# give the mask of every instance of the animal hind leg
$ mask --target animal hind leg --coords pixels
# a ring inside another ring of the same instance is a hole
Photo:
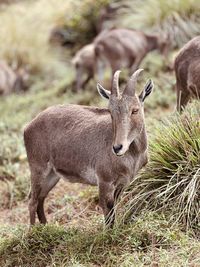
[[[178,112],[181,112],[184,108],[188,102],[190,98],[190,92],[188,91],[177,90],[177,108]]]
[[[36,213],[38,204],[38,201],[39,195],[41,191],[40,180],[42,176],[42,172],[38,171],[31,171],[31,190],[30,195],[29,206],[30,222],[31,225],[35,224],[36,217]]]
[[[192,98],[195,98],[199,100],[200,98],[198,87],[194,84],[190,84],[188,87],[188,89]]]
[[[45,178],[41,186],[41,189],[38,200],[37,211],[38,218],[40,222],[40,223],[45,224],[47,223],[47,221],[44,210],[44,204],[45,198],[46,198],[48,194],[58,182],[60,178],[56,176],[56,175],[52,169],[50,172]]]

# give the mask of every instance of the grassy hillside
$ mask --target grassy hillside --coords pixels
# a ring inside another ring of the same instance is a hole
[[[50,33],[54,27],[70,27],[84,43],[90,36],[89,24],[98,16],[99,6],[92,1],[62,1],[50,0],[24,1],[20,0],[6,5],[0,5],[0,14],[3,25],[0,29],[0,36],[5,41],[0,43],[0,58],[7,61],[13,68],[18,67],[26,68],[30,75],[30,89],[25,93],[13,94],[0,98],[0,210],[0,266],[10,267],[77,266],[124,266],[153,266],[180,266],[200,266],[199,215],[199,128],[200,103],[194,103],[180,116],[174,112],[176,99],[174,87],[175,79],[173,71],[168,68],[167,63],[172,64],[177,50],[171,50],[169,54],[169,62],[166,62],[158,52],[151,52],[140,65],[145,71],[138,84],[137,91],[141,91],[147,79],[151,77],[155,85],[154,92],[145,103],[145,112],[146,126],[149,138],[149,164],[134,180],[123,195],[116,208],[117,222],[113,229],[105,229],[103,222],[103,215],[98,206],[98,193],[96,188],[78,184],[72,184],[61,181],[47,198],[45,208],[50,225],[45,226],[37,225],[29,230],[28,223],[28,195],[30,184],[29,172],[23,140],[23,127],[40,111],[51,105],[67,103],[74,103],[88,105],[107,106],[106,102],[101,99],[96,90],[96,81],[91,81],[85,90],[78,93],[73,92],[74,71],[70,63],[72,51],[76,51],[76,46],[61,48],[53,46],[49,41]],[[151,0],[135,1],[111,1],[115,5],[127,4],[126,14],[119,13],[110,24],[138,28],[148,32],[161,31],[172,38],[172,47],[177,48],[197,33],[199,6],[198,1],[171,1],[171,2]],[[103,1],[98,2],[103,5],[110,1]],[[96,10],[92,14],[90,21],[90,10]],[[155,9],[159,16],[155,17]],[[127,75],[122,73],[124,80]]]

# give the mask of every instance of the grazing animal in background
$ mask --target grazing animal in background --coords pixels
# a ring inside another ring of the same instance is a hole
[[[166,39],[161,37],[162,36],[146,34],[140,31],[130,29],[126,29],[120,28],[116,29],[112,29],[102,36],[97,36],[94,41],[98,67],[97,68],[99,78],[102,78],[101,62],[107,62],[110,66],[113,74],[117,69],[126,68],[130,69],[131,73],[135,71],[139,66],[142,61],[147,54],[149,52],[153,50],[158,49],[162,54],[166,55],[168,51],[169,45]]]
[[[22,90],[24,90],[23,91],[27,89],[26,82],[28,78],[28,74],[22,69],[19,69],[15,71],[5,62],[4,61],[0,61],[0,95],[7,95],[13,92],[18,92]]]
[[[75,68],[76,72],[76,76],[75,80],[76,86],[76,91],[78,91],[82,88],[84,89],[85,87],[92,78],[94,78],[96,70],[96,62],[95,47],[94,43],[89,43],[91,44],[86,45],[79,50],[75,55],[71,61]],[[109,30],[104,30],[97,36],[104,36],[107,32]],[[85,75],[85,79],[84,81],[84,77]]]
[[[82,88],[84,88],[89,81],[94,77],[96,65],[95,59],[96,61],[95,55],[94,44],[92,43],[90,44],[89,44],[80,49],[73,58],[72,60],[72,64],[74,65],[76,72],[76,80],[75,78],[76,84],[76,90],[78,91]],[[84,73],[86,76],[84,81],[83,79]]]
[[[121,191],[147,162],[147,138],[144,119],[143,103],[146,97],[152,92],[153,85],[150,79],[138,97],[135,91],[137,81],[141,68],[132,75],[123,92],[119,91],[119,70],[114,74],[111,92],[105,89],[100,84],[96,85],[101,96],[109,100],[108,108],[101,108],[77,105],[59,105],[51,107],[42,112],[34,119],[29,124],[24,131],[24,140],[31,173],[31,189],[29,206],[30,218],[30,223],[34,225],[36,217],[36,212],[41,223],[47,222],[44,210],[44,200],[51,189],[56,185],[60,178],[66,179],[71,182],[76,182],[99,186],[99,203],[103,210],[105,218],[107,224],[112,224],[114,220],[113,211],[114,201]]]
[[[190,99],[191,98],[199,98],[200,96],[200,36],[194,38],[186,44],[183,47],[180,51],[175,60],[174,66],[176,78],[177,103],[177,110],[180,112],[186,105]]]

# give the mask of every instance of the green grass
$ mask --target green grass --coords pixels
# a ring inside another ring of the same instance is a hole
[[[147,56],[143,61],[141,65],[141,66],[144,70],[144,75],[142,80],[146,80],[150,78],[153,80],[154,84],[154,88],[153,93],[150,98],[146,100],[144,107],[147,112],[147,116],[149,116],[149,112],[151,113],[151,117],[155,118],[156,117],[155,110],[159,109],[159,108],[163,110],[173,110],[175,106],[176,100],[176,94],[174,90],[175,80],[175,78],[172,71],[167,71],[166,68],[166,62],[160,55],[155,52],[148,54]],[[138,91],[143,89],[141,88],[143,84],[140,84],[136,87],[138,87]],[[171,56],[171,54],[170,54],[168,63],[172,61]]]
[[[5,225],[0,224],[0,266],[11,267],[15,266],[32,267],[79,266],[131,267],[154,266],[164,267],[173,266],[200,266],[199,218],[199,156],[200,142],[199,125],[200,105],[193,105],[181,116],[173,114],[162,122],[157,122],[175,108],[175,92],[172,90],[175,82],[174,74],[166,69],[166,64],[157,53],[152,53],[143,61],[142,66],[145,70],[144,75],[138,85],[137,92],[141,91],[146,79],[152,78],[155,85],[154,92],[145,103],[145,114],[150,143],[150,161],[146,168],[133,182],[117,207],[117,223],[113,229],[104,229],[103,216],[95,210],[98,192],[77,187],[60,187],[54,191],[48,200],[48,219],[54,223],[45,226],[37,225],[30,229],[25,225],[14,225],[18,218],[23,222],[27,222],[26,200],[29,189],[29,172],[23,140],[23,128],[34,116],[47,107],[55,104],[72,103],[90,105],[107,106],[97,94],[95,81],[91,81],[86,90],[74,95],[72,89],[73,73],[67,62],[69,51],[60,53],[52,48],[49,43],[49,33],[54,26],[67,25],[78,32],[78,37],[84,42],[92,38],[90,30],[93,26],[87,24],[96,19],[99,7],[95,5],[91,10],[92,0],[80,1],[54,1],[39,0],[35,1],[23,1],[1,8],[0,13],[3,26],[0,30],[1,37],[5,41],[0,43],[0,56],[13,66],[25,66],[31,74],[31,86],[28,93],[8,96],[0,98],[0,137],[1,141],[0,154],[0,214],[5,220]],[[146,0],[142,2],[135,0],[132,5],[138,6],[137,14],[133,13],[128,17],[129,21],[128,26],[140,27],[146,31],[161,29],[173,35],[176,29],[177,35],[173,45],[178,46],[197,33],[199,5],[193,1],[164,1]],[[100,4],[104,5],[107,1],[101,0]],[[158,16],[154,17],[156,9]]]
[[[168,266],[168,261],[170,257],[170,266],[188,266],[193,263],[199,264],[199,253],[200,243],[192,237],[187,236],[178,229],[178,226],[172,226],[164,217],[151,213],[144,215],[142,215],[133,223],[127,225],[122,228],[115,228],[111,230],[102,229],[98,222],[93,222],[93,226],[87,227],[86,225],[78,228],[65,228],[56,224],[44,226],[38,225],[29,230],[21,226],[14,228],[2,228],[0,238],[0,265],[5,267],[14,266],[73,266],[72,264],[79,266],[150,266],[154,261],[161,266]]]

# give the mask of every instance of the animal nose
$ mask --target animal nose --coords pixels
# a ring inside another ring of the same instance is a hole
[[[113,146],[113,149],[116,155],[122,148],[124,146],[120,144],[118,145]]]

